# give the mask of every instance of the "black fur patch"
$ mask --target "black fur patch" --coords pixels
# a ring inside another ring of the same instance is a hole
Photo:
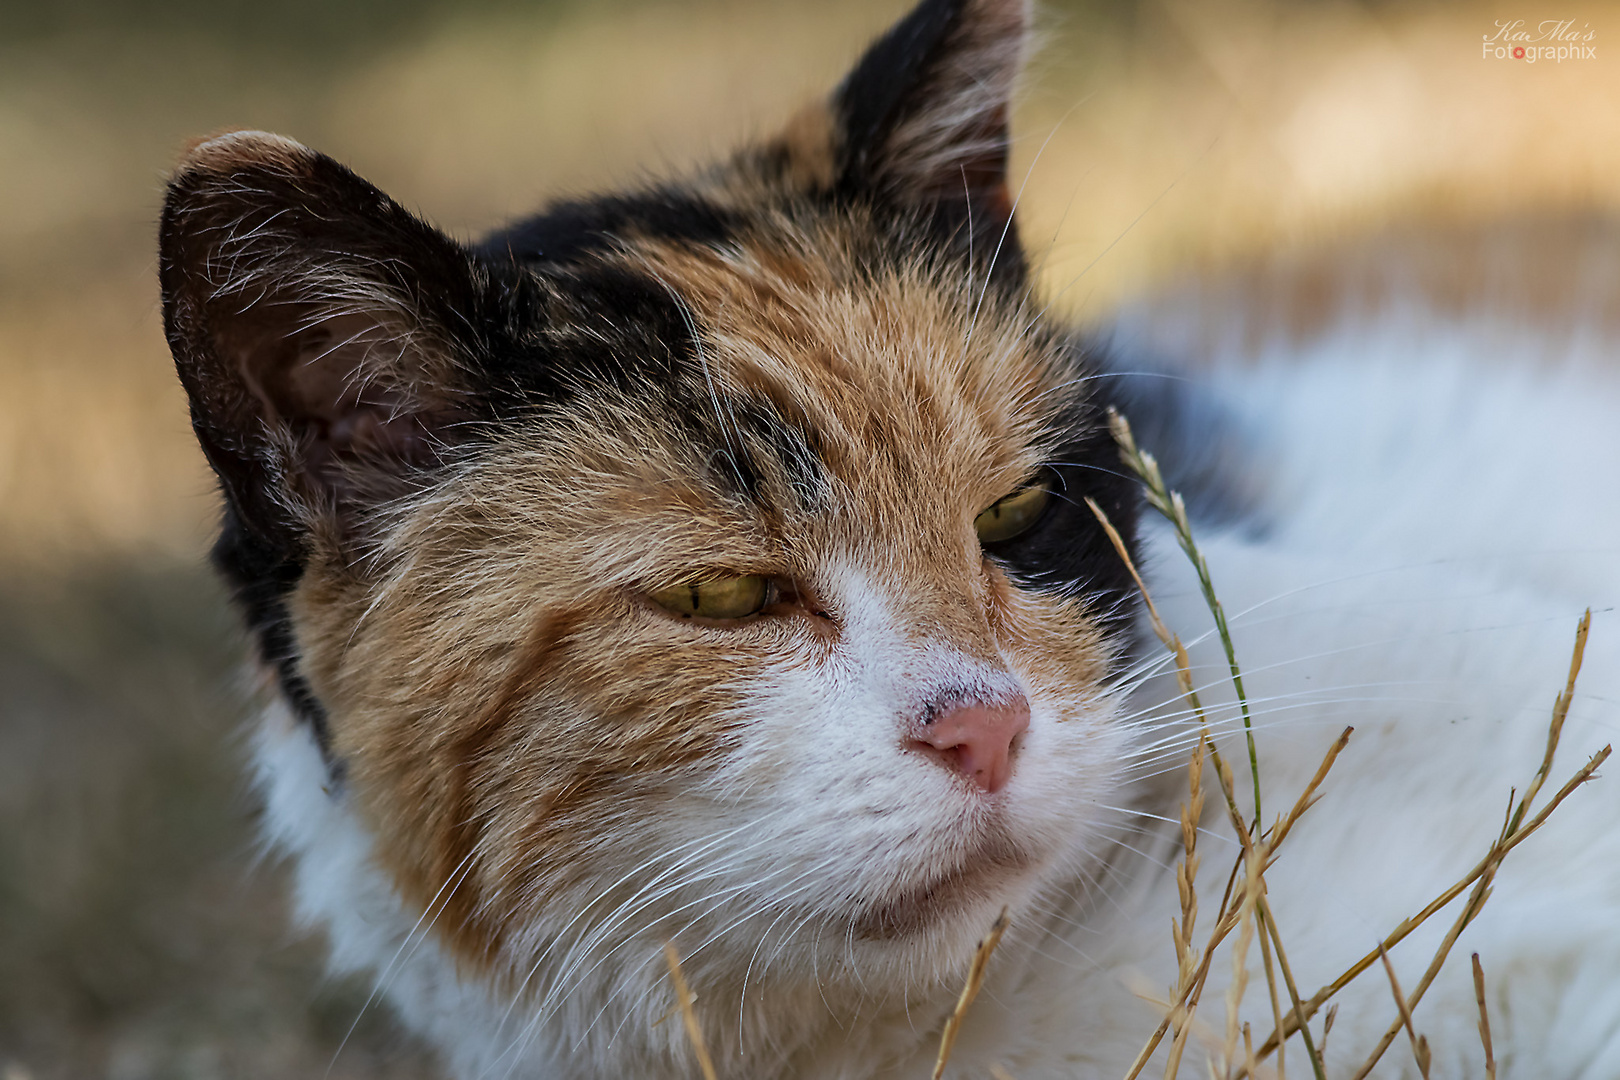
[[[542,264],[574,263],[588,256],[617,249],[637,237],[704,245],[722,244],[733,236],[739,226],[737,215],[697,195],[673,186],[666,186],[635,194],[558,202],[540,214],[493,233],[478,245],[477,251],[487,257]]]
[[[832,193],[834,202],[870,203],[889,221],[901,242],[900,258],[914,257],[906,247],[917,241],[937,245],[972,262],[994,285],[1011,293],[1022,290],[1027,282],[1027,262],[1013,222],[1005,184],[1009,137],[1006,108],[985,115],[982,130],[962,130],[963,152],[957,168],[944,175],[925,177],[912,173],[914,163],[895,157],[894,136],[904,123],[928,123],[926,117],[946,83],[972,77],[949,68],[966,32],[964,0],[925,0],[873,44],[838,89],[833,103],[839,134],[838,181]]]
[[[295,715],[307,723],[336,781],[339,767],[332,757],[330,728],[327,713],[299,669],[300,658],[285,599],[302,575],[303,566],[245,530],[234,508],[227,505],[221,533],[212,551],[212,562],[230,586],[251,634],[256,640],[261,661],[275,671],[280,687]]]
[[[924,0],[871,46],[837,91],[835,105],[841,136],[839,171],[845,196],[856,194],[871,185],[873,170],[897,123],[906,112],[962,16],[962,0]]]
[[[1090,614],[1107,636],[1130,640],[1139,594],[1127,567],[1085,501],[1089,497],[1103,509],[1134,556],[1141,504],[1141,486],[1120,461],[1119,450],[1105,422],[1106,410],[1112,403],[1101,380],[1091,385],[1104,388],[1089,395],[1063,425],[1074,436],[1049,459],[1045,474],[1054,494],[1045,513],[1032,529],[1007,540],[984,545],[986,553],[1003,565],[1021,586],[1086,598]]]
[[[521,421],[526,417],[563,408],[581,395],[612,388],[637,397],[666,395],[696,370],[694,326],[679,297],[658,280],[626,267],[592,261],[572,268],[528,270],[506,265],[518,278],[488,310],[468,313],[468,321],[490,328],[468,360],[472,376],[468,404],[479,420],[494,425]]]
[[[714,447],[710,457],[718,481],[768,510],[776,499],[791,499],[801,512],[814,513],[820,506],[826,491],[826,472],[812,433],[782,415],[773,403],[753,397],[722,397],[717,404],[706,396],[695,405],[706,412],[699,426],[705,442]]]

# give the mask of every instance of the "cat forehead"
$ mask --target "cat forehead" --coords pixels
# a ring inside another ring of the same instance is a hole
[[[859,222],[833,220],[806,225],[777,220],[731,231],[723,243],[700,243],[634,234],[575,269],[542,272],[643,283],[616,296],[589,289],[607,322],[641,321],[674,340],[651,363],[620,356],[634,371],[614,384],[585,387],[560,411],[576,415],[565,440],[577,453],[602,446],[602,457],[633,470],[662,462],[667,473],[706,473],[763,501],[808,506],[824,494],[827,479],[853,492],[901,479],[978,498],[978,488],[1019,482],[1072,424],[1082,398],[1070,346],[1002,293],[991,295],[961,267],[919,259],[881,264],[862,251]],[[665,453],[648,456],[649,441],[663,444]]]
[[[856,224],[774,222],[738,231],[716,245],[634,234],[569,268],[535,268],[557,291],[605,306],[596,318],[572,318],[568,334],[600,339],[611,324],[632,353],[659,335],[669,339],[646,355],[617,356],[620,374],[608,380],[577,371],[572,393],[502,431],[480,468],[435,500],[428,517],[473,515],[503,521],[502,536],[530,535],[552,564],[569,561],[595,580],[647,581],[704,568],[803,569],[840,555],[873,567],[955,565],[973,542],[970,522],[977,513],[1030,478],[1083,428],[1093,427],[1073,346],[1017,305],[955,268],[918,260],[884,266],[861,261]],[[532,359],[539,364],[589,352],[550,343]],[[632,319],[651,329],[625,334]]]
[[[1067,342],[1030,309],[1017,233],[1009,224],[987,256],[940,242],[939,222],[805,188],[798,172],[777,160],[817,158],[789,137],[789,149],[746,156],[690,181],[554,204],[544,213],[487,238],[479,253],[523,264],[579,303],[570,321],[650,328],[643,338],[669,347],[652,351],[705,366],[705,380],[723,377],[785,401],[806,394],[856,407],[851,391],[882,394],[881,408],[893,408],[897,395],[932,402],[966,396],[986,413],[1026,413],[1023,400],[1036,386],[1063,378],[1071,364]],[[672,374],[669,363],[647,366],[621,346],[614,367],[635,369],[629,381]],[[811,108],[790,125],[790,135],[825,110]]]

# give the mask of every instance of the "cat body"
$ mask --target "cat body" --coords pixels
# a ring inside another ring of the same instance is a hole
[[[195,146],[172,180],[161,240],[166,325],[200,440],[226,495],[217,552],[278,690],[254,742],[269,834],[294,860],[300,914],[329,930],[335,967],[361,972],[460,1077],[699,1075],[665,962],[669,943],[696,995],[694,1014],[721,1076],[922,1076],[980,939],[1003,909],[1011,920],[952,1056],[951,1075],[1121,1076],[1163,1014],[1147,999],[1173,982],[1178,807],[1196,738],[1126,562],[1087,501],[1107,515],[1170,622],[1188,641],[1218,739],[1248,790],[1222,658],[1186,563],[1162,527],[1144,518],[1106,419],[1119,406],[1210,511],[1206,549],[1255,701],[1265,814],[1287,809],[1345,724],[1358,729],[1327,787],[1266,879],[1296,974],[1314,990],[1478,860],[1537,763],[1577,614],[1615,601],[1616,438],[1603,427],[1620,393],[1595,363],[1524,375],[1500,339],[1432,325],[1346,327],[1301,359],[1219,364],[1185,409],[1142,395],[1032,297],[1006,182],[1007,108],[1028,15],[1012,0],[926,0],[872,48],[828,102],[806,108],[779,136],[685,182],[557,206],[472,248],[445,238],[333,161],[277,136],[236,132]],[[1615,1075],[1620,1002],[1604,930],[1620,912],[1607,791],[1596,784],[1508,860],[1491,903],[1463,939],[1492,971],[1504,1075]],[[1584,759],[1614,724],[1616,654],[1600,614],[1559,764]],[[1453,964],[1420,1011],[1443,1076],[1474,1068],[1472,984]],[[1390,1023],[1389,990],[1365,980],[1347,992],[1326,1053],[1337,1071]],[[1200,908],[1214,918],[1232,845],[1211,807]],[[1441,931],[1436,923],[1393,957],[1411,986]],[[1272,1015],[1252,993],[1243,1008],[1260,1036]],[[1214,969],[1205,1000],[1217,1002],[1230,967]]]

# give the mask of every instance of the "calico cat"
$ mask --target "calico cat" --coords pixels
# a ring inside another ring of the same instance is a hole
[[[160,229],[164,322],[201,446],[222,484],[225,520],[215,552],[276,688],[254,743],[269,835],[295,861],[299,911],[328,930],[335,967],[362,972],[459,1078],[698,1076],[694,1047],[674,1012],[664,942],[674,944],[714,1066],[723,1077],[924,1077],[978,941],[1003,909],[1011,921],[951,1059],[950,1076],[1120,1077],[1162,1014],[1149,999],[1173,980],[1178,805],[1194,740],[1165,661],[1140,624],[1141,593],[1086,500],[1107,514],[1166,616],[1188,640],[1222,739],[1233,722],[1204,602],[1165,529],[1143,517],[1106,417],[1120,407],[1209,512],[1206,550],[1251,680],[1268,809],[1292,799],[1345,722],[1361,729],[1267,881],[1298,979],[1314,988],[1468,867],[1494,837],[1510,787],[1534,771],[1578,611],[1617,599],[1615,382],[1600,371],[1518,374],[1504,337],[1411,320],[1344,330],[1302,355],[1219,367],[1202,402],[1124,373],[1046,312],[1020,244],[1007,176],[1009,99],[1027,37],[1025,0],[925,0],[869,49],[831,97],[797,114],[777,136],[682,180],[554,206],[473,246],[445,237],[333,160],[277,135],[237,131],[191,148],[172,179]],[[1500,1076],[1620,1076],[1620,856],[1614,792],[1597,783],[1511,859],[1463,944],[1485,960]],[[1478,1074],[1473,984],[1448,968],[1419,1010],[1439,1077]],[[1612,617],[1600,612],[1559,764],[1594,750],[1617,719]],[[1347,1072],[1395,1015],[1386,986],[1348,990],[1326,1049],[1330,1073]],[[1410,987],[1434,950],[1428,927],[1392,958]],[[1261,1033],[1272,1011],[1252,993],[1243,1007]],[[1222,882],[1198,881],[1213,913]]]

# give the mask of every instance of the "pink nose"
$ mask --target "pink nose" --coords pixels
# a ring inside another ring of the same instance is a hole
[[[1027,700],[1021,694],[1011,701],[991,703],[973,701],[960,703],[932,713],[913,729],[909,747],[927,753],[945,767],[967,779],[985,793],[994,793],[1004,787],[1010,778],[1015,741],[1028,728],[1030,714]]]

